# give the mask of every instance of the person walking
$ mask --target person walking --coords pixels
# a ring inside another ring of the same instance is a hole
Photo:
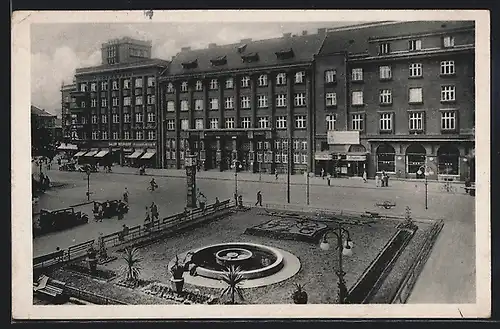
[[[261,191],[258,191],[257,194],[257,200],[255,204],[255,206],[259,205],[262,206],[262,195]]]
[[[363,172],[363,173],[362,177],[365,184],[367,181],[367,173],[365,169]]]
[[[385,187],[388,187],[389,175],[386,174],[385,177]]]
[[[151,209],[151,213],[152,219],[153,221],[157,220],[159,216],[157,205],[153,202],[152,203],[150,207]]]
[[[323,167],[321,170],[321,176],[323,180],[325,177],[325,171]]]
[[[327,175],[327,182],[328,186],[331,186],[331,176],[329,175]]]
[[[275,180],[278,180],[278,171],[276,167],[275,172]]]
[[[386,175],[385,171],[383,171],[381,177],[381,187],[385,187],[385,179]]]
[[[126,186],[123,194],[123,198],[124,202],[128,204],[129,200],[129,192]]]
[[[380,180],[378,172],[375,176],[375,179],[376,187],[379,187],[380,185]]]

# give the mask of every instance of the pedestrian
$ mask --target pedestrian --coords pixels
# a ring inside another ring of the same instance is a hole
[[[257,200],[255,204],[255,206],[259,205],[262,206],[262,195],[261,191],[258,191],[256,197],[257,195]]]
[[[381,181],[381,186],[383,187],[387,186],[384,184],[386,183],[385,179],[386,175],[385,171],[382,172]]]
[[[363,172],[363,176],[362,177],[365,184],[367,181],[367,173],[365,169]]]
[[[321,170],[321,176],[323,180],[325,177],[325,171],[323,167]]]
[[[243,206],[243,204],[242,195],[239,195],[238,198],[238,207],[242,208]]]
[[[278,180],[278,171],[276,167],[275,172],[275,180]]]
[[[376,173],[375,178],[376,187],[379,187],[380,185],[380,180],[379,175],[380,174]]]
[[[219,207],[220,203],[219,198],[217,197],[215,198],[214,209],[217,209]]]
[[[158,219],[159,215],[157,205],[153,202],[152,201],[151,208],[151,213],[152,219],[153,221]]]
[[[126,186],[123,194],[123,198],[124,202],[128,204],[129,198],[129,192]]]
[[[144,223],[144,227],[148,232],[150,228],[150,226],[151,220],[149,208],[146,206],[145,208],[146,210]]]
[[[385,187],[388,187],[389,175],[386,174],[385,177]]]
[[[327,177],[327,182],[328,186],[331,186],[331,177],[329,174]]]

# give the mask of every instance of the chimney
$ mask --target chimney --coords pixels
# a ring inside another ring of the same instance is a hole
[[[307,30],[303,30],[302,32],[302,36],[304,36],[308,34],[308,31]]]
[[[252,38],[249,38],[245,39],[241,39],[240,43],[244,43],[242,44],[248,43],[252,41]]]
[[[216,48],[217,46],[217,44],[215,43],[209,43],[208,46],[208,48]]]
[[[319,28],[317,31],[317,33],[318,35],[322,35],[326,34],[326,28]]]
[[[293,33],[283,33],[283,38],[290,38],[292,34]]]
[[[190,51],[191,49],[191,47],[187,46],[189,47],[181,47],[181,51]]]

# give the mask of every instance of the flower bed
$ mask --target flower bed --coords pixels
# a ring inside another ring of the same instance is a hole
[[[213,295],[200,293],[199,291],[192,291],[189,289],[184,289],[184,292],[178,293],[165,284],[159,282],[155,282],[151,283],[142,289],[142,291],[148,294],[161,298],[172,300],[178,303],[185,304],[213,304],[217,303],[218,299]]]
[[[93,278],[102,280],[109,281],[116,277],[117,275],[115,271],[102,267],[96,269],[95,274],[91,272],[85,260],[80,262],[70,263],[65,266],[65,269],[79,273]]]

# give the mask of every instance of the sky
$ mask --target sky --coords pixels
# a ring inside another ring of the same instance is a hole
[[[315,33],[318,28],[329,28],[355,24],[355,22],[326,22],[254,23],[129,23],[59,23],[55,24],[43,23],[31,24],[31,103],[54,114],[60,115],[61,109],[61,98],[60,89],[62,82],[71,84],[76,68],[92,66],[101,64],[100,48],[102,43],[114,38],[129,37],[152,41],[152,57],[168,60],[178,52],[181,47],[204,48],[210,43],[225,44],[233,43],[245,38],[251,38],[255,40],[278,37],[287,32],[296,33],[306,30],[310,33]]]

